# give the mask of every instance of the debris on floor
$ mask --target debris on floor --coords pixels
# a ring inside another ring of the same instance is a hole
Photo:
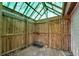
[[[61,50],[48,48],[44,47],[43,48],[39,48],[34,46],[31,46],[23,50],[18,52],[11,56],[70,56],[70,53],[65,51],[65,52]],[[66,55],[67,54],[69,55]]]

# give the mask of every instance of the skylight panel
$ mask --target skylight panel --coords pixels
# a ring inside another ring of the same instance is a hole
[[[31,7],[28,6],[28,7],[25,13],[23,14],[26,15],[28,13]]]
[[[34,14],[30,17],[34,19],[38,14],[38,13],[34,11]]]
[[[62,13],[62,9],[60,9],[56,7],[53,6],[53,9],[61,13]]]
[[[27,16],[30,16],[31,14],[34,10],[31,8],[30,9],[27,14]]]
[[[41,16],[43,14],[45,10],[44,9],[40,12]]]
[[[57,16],[57,15],[49,11],[48,12],[48,18],[51,17]]]
[[[31,6],[35,3],[33,2],[31,2],[30,5]]]
[[[23,3],[24,2],[18,2],[16,7],[15,10],[19,12],[19,10],[21,7]]]
[[[47,6],[51,8],[53,7],[51,4],[45,3],[46,5]]]
[[[8,6],[9,2],[3,2],[1,3],[5,6]]]
[[[27,6],[26,3],[24,3],[20,10],[20,13],[24,14],[23,13]]]
[[[35,20],[38,20],[41,16],[42,15],[38,15]]]
[[[43,7],[42,3],[40,3],[36,9],[37,12],[41,12],[40,11]]]
[[[13,9],[16,3],[17,2],[10,2],[10,3],[8,7],[12,9]]]
[[[38,4],[38,2],[36,2],[31,6],[35,9]]]
[[[62,8],[63,4],[62,2],[51,2],[54,4]]]
[[[46,17],[45,13],[40,19],[45,19]]]

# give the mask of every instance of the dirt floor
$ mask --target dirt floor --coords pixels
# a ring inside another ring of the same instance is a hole
[[[40,48],[33,46],[31,46],[25,49],[21,50],[20,51],[10,55],[15,56],[70,56],[70,53],[68,51],[64,51],[55,49],[48,48],[42,47],[44,48]]]

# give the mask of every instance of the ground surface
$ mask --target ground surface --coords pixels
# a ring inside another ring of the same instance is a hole
[[[44,48],[40,48],[33,46],[28,47],[30,48],[23,49],[23,50],[18,52],[13,55],[18,56],[69,56],[71,54],[69,52],[60,50],[47,48],[43,47]]]

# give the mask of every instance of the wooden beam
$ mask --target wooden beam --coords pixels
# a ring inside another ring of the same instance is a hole
[[[2,2],[0,2],[0,56],[2,52],[2,38],[1,40],[2,30],[1,32],[2,28],[2,19],[3,21],[2,16]]]
[[[5,6],[3,6],[4,11],[5,10],[13,13],[21,16],[26,18],[34,20],[34,19],[28,17],[16,11],[9,8]]]
[[[67,2],[64,2],[63,8],[63,12],[62,15],[64,16],[66,8]]]
[[[71,2],[70,6],[68,10],[67,15],[70,15],[77,3],[78,2]]]

